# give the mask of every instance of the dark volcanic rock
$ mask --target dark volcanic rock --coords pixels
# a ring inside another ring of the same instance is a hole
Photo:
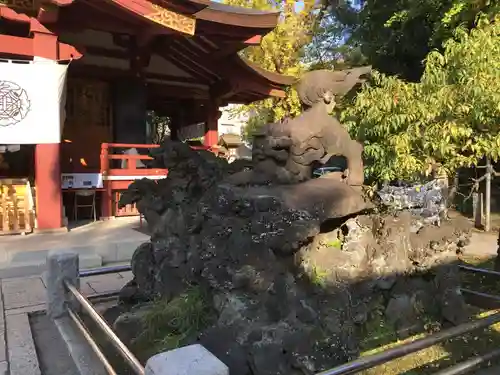
[[[464,317],[464,303],[457,290],[456,267],[451,265],[459,242],[467,239],[467,229],[446,221],[441,228],[420,229],[421,234],[412,232],[412,218],[408,213],[382,216],[365,212],[367,207],[358,196],[355,204],[347,204],[340,209],[336,205],[335,190],[330,192],[332,198],[324,204],[332,206],[318,209],[319,199],[315,197],[315,205],[300,201],[300,188],[291,186],[284,189],[274,186],[234,187],[225,178],[235,171],[209,153],[201,154],[180,143],[166,142],[158,157],[169,170],[168,178],[159,182],[137,181],[122,198],[121,204],[135,202],[148,221],[152,234],[151,241],[137,248],[132,260],[134,279],[122,292],[122,300],[131,303],[161,297],[169,299],[179,295],[192,285],[197,285],[207,292],[216,315],[215,322],[198,335],[198,340],[230,367],[231,373],[242,375],[311,374],[345,362],[357,355],[359,350],[359,332],[368,324],[375,311],[381,311],[395,332],[403,337],[422,329],[424,317],[430,315],[438,320],[459,323]],[[139,322],[127,315],[117,320],[116,327],[124,331],[129,321],[135,331]]]

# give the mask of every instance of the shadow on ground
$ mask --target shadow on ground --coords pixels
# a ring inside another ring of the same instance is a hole
[[[468,334],[448,340],[440,344],[366,371],[361,373],[367,375],[390,374],[413,375],[422,374],[432,374],[438,371],[476,356],[485,354],[500,347],[500,323],[488,328],[474,331]],[[462,287],[472,290],[500,296],[500,278],[461,272],[461,279]],[[382,351],[386,348],[394,346],[398,344],[394,336],[387,336],[381,340],[370,340],[370,336],[366,341],[365,354],[371,354]],[[471,257],[458,260],[458,264],[472,265],[479,268],[493,269],[496,258],[483,258]],[[500,371],[496,366],[500,366],[500,359],[496,359],[481,368],[471,371],[470,374],[484,375],[496,373]],[[500,309],[494,310],[487,310],[474,306],[468,305],[468,311],[471,320],[487,316],[500,311]],[[437,331],[451,326],[437,322],[429,321],[425,330],[413,337],[420,338]]]
[[[478,330],[402,358],[360,373],[366,375],[394,375],[399,374],[403,375],[432,374],[439,370],[461,362],[475,356],[483,354],[500,347],[500,323],[487,329]],[[379,311],[372,311],[366,325],[362,328],[358,328],[356,334],[360,337],[361,347],[361,356],[378,353],[389,348],[424,337],[437,331],[451,327],[450,323],[435,321],[430,315],[425,323],[424,328],[418,332],[413,332],[411,336],[403,340],[399,340],[395,332],[387,327]],[[461,273],[462,287],[491,294],[500,294],[500,278],[496,279],[465,273]],[[133,374],[127,367],[113,349],[109,346],[104,338],[90,321],[86,319],[89,326],[96,336],[118,373],[126,375]],[[477,267],[493,269],[494,258],[484,259],[471,257],[467,259],[462,258],[456,261],[457,264],[469,264]],[[472,306],[468,306],[467,311],[471,320],[494,313],[496,310],[486,310]],[[476,370],[473,374],[490,374],[491,367],[500,365],[500,359],[490,363],[489,370]],[[105,317],[112,323],[117,316],[112,314]],[[144,364],[148,357],[136,353]],[[314,288],[318,285],[308,280]],[[433,272],[439,272],[440,265]],[[364,280],[360,285],[370,281]],[[351,289],[358,287],[352,284]]]

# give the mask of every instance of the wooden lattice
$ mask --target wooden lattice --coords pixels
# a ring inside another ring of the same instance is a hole
[[[66,107],[66,119],[63,134],[61,169],[65,173],[79,173],[96,172],[99,168],[99,154],[102,143],[109,142],[112,138],[110,92],[108,83],[96,80],[72,78],[68,80]]]
[[[35,217],[33,199],[30,185],[28,180],[24,179],[0,179],[0,235],[26,233],[31,232],[34,226],[34,219]]]
[[[69,80],[68,79],[66,109],[67,123],[74,127],[83,127],[84,130],[90,126],[109,128],[110,126],[110,100],[109,83],[96,80],[74,78]]]
[[[121,192],[119,191],[118,191],[114,193],[115,199],[114,198],[115,205],[115,211],[114,216],[118,217],[131,216],[137,216],[139,215],[139,211],[137,209],[135,204],[129,205],[126,206],[122,208],[118,208],[118,204],[120,197]]]

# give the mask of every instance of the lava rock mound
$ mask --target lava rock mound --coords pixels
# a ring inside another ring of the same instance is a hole
[[[167,142],[157,153],[157,163],[169,169],[168,178],[157,182],[145,180],[135,182],[122,197],[121,205],[135,202],[147,221],[151,231],[151,240],[137,248],[132,260],[134,280],[122,290],[122,302],[131,305],[159,299],[171,300],[194,285],[206,292],[214,317],[213,322],[184,344],[199,342],[230,367],[231,373],[241,375],[312,374],[346,362],[359,354],[360,342],[371,321],[382,316],[397,335],[405,337],[421,330],[428,316],[456,325],[465,319],[465,304],[458,290],[456,252],[467,243],[469,226],[445,221],[440,228],[420,227],[414,231],[412,214],[382,215],[371,213],[361,206],[352,211],[325,218],[324,211],[307,210],[307,206],[289,205],[277,186],[233,186],[228,181],[235,168],[209,154],[192,150],[183,143]],[[122,332],[131,328],[118,318]]]

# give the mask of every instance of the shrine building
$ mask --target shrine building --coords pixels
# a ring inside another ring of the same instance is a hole
[[[208,148],[217,144],[219,108],[233,102],[245,104],[270,97],[285,97],[285,88],[293,83],[293,78],[266,71],[240,57],[237,53],[248,46],[258,45],[263,37],[277,26],[279,13],[240,8],[206,0],[0,0],[0,234],[39,231],[53,231],[65,227],[68,220],[78,220],[83,217],[104,218],[130,214],[130,210],[118,210],[117,203],[119,195],[133,180],[141,178],[165,178],[167,171],[147,168],[147,150],[153,147],[155,130],[148,117],[151,112],[169,119],[170,137],[175,140],[181,128],[195,124],[204,123],[204,146]]]

